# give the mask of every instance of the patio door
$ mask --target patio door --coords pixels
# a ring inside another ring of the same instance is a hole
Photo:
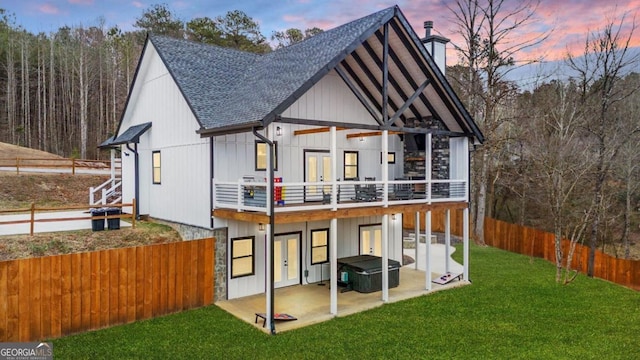
[[[382,234],[381,225],[369,225],[365,226],[360,226],[360,254],[364,255],[368,255],[381,256],[381,246]]]
[[[304,151],[305,163],[305,182],[316,182],[329,181],[331,178],[331,159],[328,151]],[[323,192],[329,192],[332,186],[321,186],[311,185],[305,187],[305,201],[323,201]]]
[[[300,283],[300,268],[299,264],[300,252],[300,233],[292,233],[290,234],[276,235],[274,241],[274,287],[278,288],[298,284]]]

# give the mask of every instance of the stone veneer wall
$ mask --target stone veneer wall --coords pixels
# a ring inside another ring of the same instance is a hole
[[[212,237],[216,239],[215,243],[214,272],[214,302],[227,299],[227,284],[226,280],[227,268],[227,228],[211,229],[153,218],[153,221],[162,224],[169,226],[178,232],[185,241],[194,240]]]
[[[445,135],[432,135],[432,161],[431,165],[432,171],[431,178],[440,180],[449,179],[450,159],[449,136]],[[424,162],[414,161],[404,161],[404,176],[416,174],[424,174]],[[405,143],[404,158],[420,158],[425,159],[426,155],[425,151],[409,150],[406,148],[407,140]],[[446,130],[441,122],[436,120],[431,120],[428,127],[432,129],[441,130]],[[440,188],[447,184],[440,184],[434,187],[434,193]]]

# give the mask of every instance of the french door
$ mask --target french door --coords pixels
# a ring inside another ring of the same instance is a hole
[[[274,241],[274,287],[278,288],[298,284],[300,283],[300,266],[299,262],[300,254],[300,233],[293,233],[287,234],[276,235]]]
[[[304,151],[305,163],[305,182],[316,182],[329,181],[331,178],[331,159],[328,151]],[[305,201],[323,201],[323,193],[328,193],[332,186],[322,186],[310,185],[305,187]]]
[[[381,225],[369,225],[365,226],[360,226],[360,254],[364,255],[368,255],[381,256],[381,246],[382,234]]]

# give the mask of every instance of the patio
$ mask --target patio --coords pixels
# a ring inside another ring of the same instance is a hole
[[[330,283],[325,281],[325,287],[317,284],[299,285],[275,289],[275,313],[286,313],[295,316],[298,320],[290,321],[276,321],[276,331],[281,332],[303,327],[332,319],[334,315],[330,314]],[[389,302],[395,302],[433,293],[438,291],[470,284],[466,281],[454,281],[445,285],[432,284],[432,291],[425,290],[425,271],[415,269],[413,264],[400,268],[400,279],[399,286],[389,289]],[[264,293],[232,300],[220,301],[215,304],[240,319],[252,324],[266,332],[270,330],[263,326],[262,318],[255,323],[257,313],[264,313],[266,308],[266,298]],[[353,291],[343,292],[338,291],[338,316],[346,316],[383,305],[381,291],[370,293],[361,293]],[[442,274],[432,272],[433,279]]]

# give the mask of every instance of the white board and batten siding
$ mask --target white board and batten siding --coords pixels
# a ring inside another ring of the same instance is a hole
[[[228,298],[232,299],[266,292],[266,285],[264,272],[266,257],[266,231],[259,231],[257,225],[244,222],[229,221],[229,229],[230,238],[249,236],[255,236],[256,241],[255,246],[254,264],[255,275],[247,276],[231,279],[230,271],[228,277]],[[311,245],[311,230],[328,229],[331,221],[315,221],[311,222],[288,224],[278,224],[274,230],[276,235],[301,232],[301,244],[299,256],[300,262],[301,284],[320,282],[322,276],[325,281],[330,278],[329,263],[311,265],[310,251]],[[338,258],[352,256],[360,254],[360,236],[359,231],[361,225],[377,225],[382,223],[382,216],[367,217],[344,219],[338,219],[338,250],[337,248]],[[390,220],[388,229],[389,243],[389,258],[402,262],[402,241],[393,241],[393,239],[402,239],[402,223],[401,216],[397,216],[396,220]],[[227,262],[232,265],[231,254],[229,250]],[[304,270],[308,270],[308,277],[304,277]]]
[[[282,114],[283,117],[373,125],[377,124],[355,96],[333,70],[304,94]],[[275,176],[282,177],[285,182],[304,182],[304,150],[328,151],[330,144],[330,132],[301,135],[294,135],[294,131],[318,128],[302,122],[298,124],[280,123],[271,124],[263,134],[277,142],[277,152],[278,166]],[[215,137],[214,153],[215,158],[214,177],[222,181],[235,181],[244,176],[252,176],[262,181],[266,178],[266,171],[255,171],[255,145],[256,137],[249,133]],[[346,135],[352,133],[367,132],[367,130],[342,130],[337,132],[337,171],[336,178],[344,179],[343,169],[344,151],[357,151],[359,155],[359,178],[372,177],[381,180],[381,136],[366,137],[363,142],[356,138],[347,139]],[[401,177],[403,173],[403,145],[398,135],[389,135],[389,151],[395,153],[396,163],[389,165],[389,178]],[[281,127],[282,136],[276,136],[276,127]]]
[[[470,192],[469,183],[469,150],[471,145],[470,143],[471,139],[464,137],[453,137],[449,139],[450,153],[450,179],[455,180],[462,180],[466,181],[467,191],[467,197]]]
[[[210,227],[210,168],[209,139],[200,137],[196,132],[199,128],[198,123],[178,88],[150,42],[135,85],[142,88],[133,90],[128,109],[120,129],[121,133],[133,125],[152,122],[152,127],[141,137],[138,145],[139,161],[140,197],[138,201],[140,214],[147,214],[152,217],[202,227]],[[161,184],[152,184],[152,151],[161,151]],[[129,176],[123,183],[124,202],[130,201],[134,194],[133,176]],[[133,156],[124,156],[123,166],[126,170],[133,169]],[[123,147],[124,152],[131,152]]]

